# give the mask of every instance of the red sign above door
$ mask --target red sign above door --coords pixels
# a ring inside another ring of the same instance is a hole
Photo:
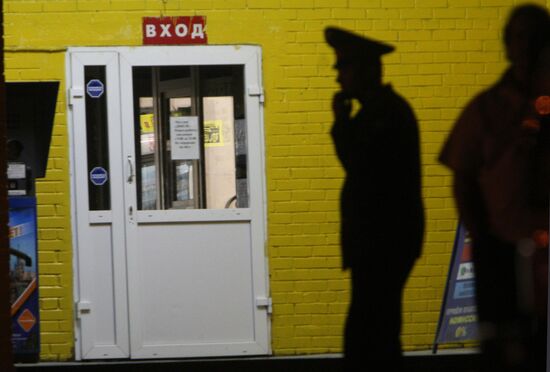
[[[197,44],[207,44],[206,25],[206,16],[195,16],[189,17],[181,16],[179,17],[143,17],[143,44],[148,45],[174,45]]]

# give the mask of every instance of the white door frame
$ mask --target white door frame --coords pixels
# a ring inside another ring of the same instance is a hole
[[[271,353],[269,312],[270,306],[266,246],[267,229],[263,118],[263,93],[261,77],[261,48],[253,46],[187,46],[183,47],[158,47],[70,48],[67,54],[67,88],[74,93],[84,86],[73,78],[71,71],[79,66],[74,56],[83,54],[106,54],[118,56],[118,68],[117,82],[126,93],[118,92],[120,100],[120,111],[113,109],[112,116],[117,115],[123,129],[133,127],[133,106],[131,84],[132,80],[131,66],[196,65],[220,65],[239,64],[244,66],[248,146],[248,175],[250,208],[217,210],[185,210],[137,211],[135,188],[129,181],[134,163],[134,148],[133,137],[122,132],[118,138],[108,139],[122,144],[123,154],[116,162],[120,184],[124,189],[112,194],[112,200],[117,196],[123,196],[119,200],[124,202],[124,207],[112,212],[122,214],[125,221],[125,243],[128,248],[137,244],[135,230],[138,224],[190,221],[212,222],[219,221],[250,221],[253,275],[252,282],[255,305],[254,318],[255,346],[247,351],[247,355]],[[75,300],[80,307],[86,299],[79,285],[79,279],[83,274],[79,268],[86,260],[79,250],[83,241],[91,238],[80,235],[78,212],[81,207],[77,202],[76,193],[83,187],[75,178],[75,167],[82,155],[76,150],[81,145],[77,143],[78,129],[74,124],[82,115],[75,104],[76,100],[69,95],[67,108],[71,143],[71,170],[73,242],[75,249],[74,261],[75,283]],[[126,310],[129,317],[125,322],[121,319],[120,323],[127,325],[119,331],[130,333],[128,322],[133,331],[140,332],[140,323],[131,321],[138,318],[131,306],[132,302],[140,294],[128,286],[128,305],[119,307],[121,311]],[[84,328],[80,322],[76,321],[76,359],[90,358],[85,351],[86,344],[81,340]],[[122,286],[132,280],[134,261],[132,254],[123,249],[124,255],[118,258],[123,260],[128,277],[117,281]],[[133,358],[150,357],[157,354],[139,353],[143,347],[130,336],[130,345],[125,347]],[[227,347],[214,347],[213,353],[200,352],[188,356],[209,356],[236,355],[235,351],[227,351]],[[108,89],[109,94],[116,94],[113,89]],[[130,83],[130,88],[122,86]],[[110,106],[109,116],[114,106]]]
[[[74,166],[87,167],[87,151],[75,151],[75,149],[86,149],[86,127],[82,125],[69,125],[71,148],[71,202],[74,255],[74,285],[76,321],[75,328],[76,338],[78,346],[75,350],[76,358],[124,358],[129,356],[128,325],[127,312],[126,257],[124,248],[98,254],[94,242],[89,226],[104,227],[111,230],[112,245],[125,246],[125,229],[123,223],[122,159],[111,152],[109,158],[110,168],[109,172],[111,200],[111,208],[107,211],[89,211],[88,196],[88,179],[86,170],[77,178]],[[68,106],[69,123],[86,123],[85,98],[85,84],[83,74],[72,74],[71,71],[84,71],[84,65],[106,65],[106,79],[109,83],[106,90],[108,123],[120,123],[119,67],[117,54],[111,51],[88,51],[85,55],[67,53],[67,65],[72,67],[67,70],[68,94]],[[114,313],[108,320],[98,318],[99,314],[93,306],[93,294],[106,288],[114,292],[112,297]],[[81,337],[81,331],[94,333],[105,323],[109,323],[114,327],[108,337],[97,344]],[[113,267],[120,268],[113,271],[106,267],[102,280],[94,280],[92,276],[99,276],[95,269],[95,261],[101,258],[110,260]],[[114,148],[120,146],[122,133],[119,126],[109,125],[109,147]],[[84,197],[77,198],[77,189]],[[79,269],[86,266],[86,270]]]

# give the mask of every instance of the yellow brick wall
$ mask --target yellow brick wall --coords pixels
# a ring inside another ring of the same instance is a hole
[[[428,349],[433,340],[442,298],[456,224],[456,215],[451,194],[449,173],[435,161],[439,150],[454,119],[467,100],[483,87],[495,81],[505,66],[501,42],[501,28],[511,6],[522,2],[511,0],[46,0],[5,0],[6,80],[11,81],[61,80],[47,178],[38,183],[42,360],[66,360],[74,356],[72,302],[73,284],[67,123],[65,110],[64,51],[68,46],[117,46],[141,44],[141,18],[145,16],[176,15],[206,15],[209,44],[257,43],[263,50],[263,72],[266,95],[265,117],[268,212],[268,253],[273,301],[272,340],[274,353],[279,355],[341,352],[342,330],[349,294],[348,276],[341,272],[338,242],[338,198],[343,174],[335,157],[328,133],[331,125],[330,99],[336,88],[332,51],[323,43],[322,32],[326,25],[339,25],[395,44],[397,51],[385,58],[385,79],[409,100],[417,114],[421,128],[424,192],[428,220],[424,253],[413,273],[406,290],[403,338],[406,350]],[[539,4],[548,5],[548,0],[537,0]]]

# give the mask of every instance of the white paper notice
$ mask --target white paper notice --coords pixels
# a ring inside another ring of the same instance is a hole
[[[26,177],[26,167],[25,163],[19,162],[8,162],[8,164],[7,175],[8,179],[25,179]]]
[[[191,160],[200,158],[199,143],[199,132],[198,117],[194,116],[187,117],[170,117],[171,156],[172,160]]]

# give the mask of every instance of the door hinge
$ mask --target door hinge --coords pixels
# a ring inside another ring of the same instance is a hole
[[[79,320],[82,316],[90,314],[92,309],[92,306],[90,302],[82,301],[76,303],[76,315]]]
[[[248,86],[248,95],[251,96],[258,96],[259,98],[260,103],[264,103],[265,101],[264,91],[262,87],[258,86]]]
[[[256,306],[259,307],[266,308],[268,314],[272,314],[272,300],[269,296],[269,298],[263,297],[259,297],[257,298],[256,299]]]
[[[82,88],[70,88],[69,91],[69,105],[73,105],[76,99],[80,99],[84,98],[84,89]]]

